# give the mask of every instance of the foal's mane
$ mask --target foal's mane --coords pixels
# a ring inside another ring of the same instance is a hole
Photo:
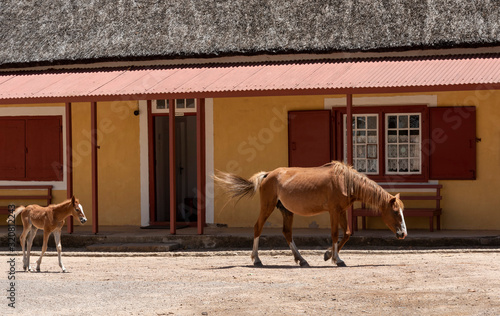
[[[370,207],[377,211],[380,211],[380,207],[387,204],[390,200],[392,196],[374,181],[370,179],[365,175],[360,173],[350,166],[338,161],[333,161],[324,166],[331,166],[334,173],[334,183],[350,198],[352,197],[360,201],[365,203]]]

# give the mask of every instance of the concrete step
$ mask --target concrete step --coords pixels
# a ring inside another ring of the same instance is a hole
[[[101,252],[166,252],[179,249],[181,244],[173,242],[169,242],[167,243],[108,243],[94,244],[86,246],[86,249],[90,251]]]

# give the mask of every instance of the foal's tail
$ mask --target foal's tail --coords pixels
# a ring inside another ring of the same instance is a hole
[[[22,212],[25,208],[24,206],[20,206],[15,209],[15,211],[11,214],[14,216],[16,216]],[[10,215],[7,219],[8,224],[12,219],[11,217],[10,219]]]
[[[263,179],[267,176],[269,172],[260,172],[255,174],[248,180],[241,177],[237,175],[228,173],[221,172],[217,172],[217,175],[214,175],[213,178],[218,185],[222,188],[229,194],[231,198],[242,198],[243,196],[247,196],[252,197],[259,188]]]

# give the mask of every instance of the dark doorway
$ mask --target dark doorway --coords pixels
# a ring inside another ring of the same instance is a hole
[[[197,226],[197,146],[197,128],[196,115],[175,116],[175,145],[176,195],[177,207],[176,212],[177,224],[182,225]],[[155,225],[169,224],[170,218],[170,186],[169,181],[170,177],[169,164],[170,159],[169,144],[169,116],[154,116],[154,126],[155,194],[155,212],[154,216],[151,220]]]

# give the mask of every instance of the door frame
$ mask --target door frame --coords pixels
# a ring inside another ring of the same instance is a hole
[[[175,198],[171,199],[170,216],[170,221],[166,222],[158,222],[154,221],[156,209],[156,181],[155,158],[155,141],[154,116],[169,116],[170,127],[170,131],[175,130],[175,114],[172,118],[169,113],[152,113],[152,100],[147,100],[148,118],[148,149],[149,179],[149,226],[156,226],[169,225],[171,234],[176,234],[176,224],[180,224],[176,220],[176,207],[171,207],[176,204]],[[206,155],[205,148],[205,98],[196,98],[197,108],[195,113],[189,113],[196,116],[196,141],[197,163],[197,220],[196,225],[198,234],[203,234],[206,223],[206,218],[205,175],[206,177],[205,164]],[[175,183],[175,133],[169,132],[170,149],[169,152],[171,183]],[[170,185],[170,197],[176,197],[176,185]],[[175,99],[169,99],[170,104],[174,104]]]

